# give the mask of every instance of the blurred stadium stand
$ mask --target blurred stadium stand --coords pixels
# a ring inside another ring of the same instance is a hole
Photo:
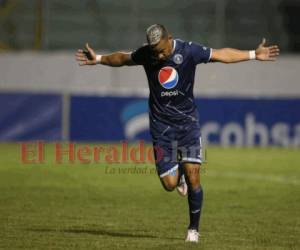
[[[124,0],[120,1],[98,0],[87,0],[83,1],[66,0],[62,1],[58,0],[0,0],[0,35],[2,48],[21,49],[33,49],[53,50],[57,49],[70,50],[76,49],[86,41],[90,41],[100,49],[131,49],[141,44],[145,36],[144,34],[145,28],[154,22],[162,23],[166,25],[176,37],[198,41],[213,47],[231,46],[241,48],[251,48],[258,43],[260,38],[264,36],[280,44],[283,51],[299,51],[299,0],[293,0],[210,0],[192,0],[179,2],[175,0],[154,1],[150,0]]]
[[[207,143],[242,146],[265,146],[270,145],[300,147],[300,87],[298,77],[300,70],[300,55],[296,54],[300,47],[299,16],[299,1],[293,0],[197,0],[183,1],[167,0],[163,1],[137,0],[110,1],[106,0],[66,1],[52,0],[0,0],[0,53],[0,84],[0,141],[37,140],[107,141],[149,139],[147,111],[147,97],[149,92],[145,75],[141,67],[112,68],[101,66],[83,68],[78,66],[74,59],[74,51],[88,42],[100,53],[124,49],[133,50],[145,42],[145,28],[152,23],[164,23],[176,38],[197,41],[211,47],[235,47],[243,49],[253,49],[264,36],[271,42],[279,44],[282,54],[276,63],[247,62],[233,65],[215,64],[201,65],[198,69],[195,81],[195,91],[196,101],[200,109],[203,136]]]

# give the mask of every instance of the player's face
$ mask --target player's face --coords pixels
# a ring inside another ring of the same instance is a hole
[[[167,37],[169,38],[163,39],[154,47],[152,49],[156,58],[160,61],[164,61],[168,59],[171,56],[173,48],[172,44],[172,38],[171,36]]]

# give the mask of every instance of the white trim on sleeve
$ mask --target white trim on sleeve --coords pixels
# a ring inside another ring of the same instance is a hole
[[[212,54],[212,48],[210,48],[210,54],[208,59],[207,62],[209,62],[211,58]]]

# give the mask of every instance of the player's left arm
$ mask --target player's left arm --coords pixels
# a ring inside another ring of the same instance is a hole
[[[212,49],[210,61],[214,62],[231,63],[235,63],[249,60],[254,59],[262,61],[275,61],[280,51],[278,46],[276,45],[266,46],[266,39],[263,39],[261,45],[260,43],[256,50],[249,51],[230,48],[214,49]]]

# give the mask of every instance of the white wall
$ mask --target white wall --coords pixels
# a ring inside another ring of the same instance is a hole
[[[112,68],[104,66],[83,67],[79,67],[75,60],[74,54],[69,52],[53,52],[43,53],[26,52],[22,53],[10,53],[0,54],[0,91],[27,91],[50,92],[58,92],[78,94],[91,94],[104,95],[109,94],[124,95],[128,94],[146,96],[148,95],[148,89],[145,75],[142,67],[132,67]],[[284,55],[279,58],[277,62],[270,62],[266,63],[254,61],[232,64],[210,63],[206,65],[199,65],[197,71],[195,83],[195,95],[208,96],[234,96],[257,97],[261,96],[268,97],[300,97],[300,83],[299,79],[300,65],[300,56],[290,55]]]

